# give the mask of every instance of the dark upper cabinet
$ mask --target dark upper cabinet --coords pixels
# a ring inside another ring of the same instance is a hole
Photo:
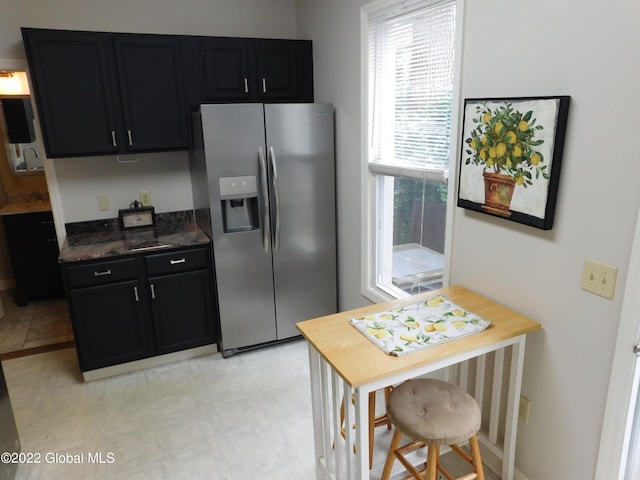
[[[202,50],[204,65],[205,95],[208,100],[251,100],[253,96],[251,90],[256,89],[253,80],[255,76],[255,68],[253,68],[253,45],[251,41],[246,39],[222,38],[205,38],[202,43]]]
[[[314,102],[312,44],[310,40],[291,40],[92,32],[23,28],[22,33],[47,154],[51,158],[148,152],[189,149],[190,127],[189,110],[203,103],[220,102]]]
[[[84,33],[23,29],[23,36],[46,148],[49,157],[75,156],[87,154],[105,154],[117,152],[115,135],[122,130],[122,123],[116,111],[118,93],[115,82],[110,39],[108,35],[97,33]]]
[[[45,30],[24,28],[22,32],[48,156],[53,158],[62,157],[180,149],[188,148],[188,113],[182,83],[181,44],[177,38],[167,36]]]
[[[256,40],[256,74],[258,97],[266,100],[296,98],[298,94],[298,46],[296,41],[278,40]]]
[[[261,102],[313,102],[313,78],[311,42],[304,40],[282,40],[211,37],[202,39],[202,57],[204,68],[204,102],[248,101]]]
[[[177,38],[152,35],[116,35],[114,39],[124,124],[126,149],[131,152],[182,149],[188,147],[188,114],[185,101],[182,77],[181,46]]]

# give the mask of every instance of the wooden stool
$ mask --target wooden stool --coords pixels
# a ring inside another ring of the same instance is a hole
[[[392,439],[382,475],[381,480],[388,480],[396,457],[411,475],[405,478],[414,478],[420,480],[436,480],[439,471],[449,480],[455,480],[439,462],[439,445],[447,445],[473,466],[473,472],[456,480],[485,480],[477,436],[481,421],[480,409],[476,401],[466,392],[454,384],[434,379],[414,379],[405,382],[392,390],[387,403],[387,414],[396,428]],[[426,467],[419,471],[406,459],[404,454],[428,446]],[[469,440],[471,455],[456,445]],[[399,446],[403,433],[412,439],[407,445]],[[426,472],[426,479],[422,476]]]
[[[391,429],[391,422],[386,412],[378,416],[375,415],[376,409],[376,391],[369,393],[368,402],[368,427],[369,449],[369,468],[372,469],[373,457],[374,435],[374,429],[377,427],[386,425],[389,430]],[[343,438],[345,437],[344,420],[344,401],[342,401],[340,409],[340,424],[342,425],[341,432]],[[389,402],[389,396],[393,387],[389,386],[384,388],[385,403]]]

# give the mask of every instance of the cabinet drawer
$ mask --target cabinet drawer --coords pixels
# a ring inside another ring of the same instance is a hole
[[[174,251],[167,253],[148,255],[145,258],[148,275],[152,276],[155,275],[167,274],[201,268],[207,268],[207,254],[204,248]]]
[[[126,259],[116,260],[105,262],[99,262],[77,266],[66,267],[66,272],[69,288],[89,286],[110,283],[117,281],[133,279],[137,278],[136,263],[135,258],[128,258]]]

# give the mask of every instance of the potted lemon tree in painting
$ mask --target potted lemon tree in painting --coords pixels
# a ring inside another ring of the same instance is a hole
[[[465,198],[481,211],[506,218],[516,215],[516,221],[536,225],[535,218],[545,219],[551,192],[555,204],[555,190],[550,191],[550,187],[557,187],[561,150],[568,107],[568,97],[545,98],[538,99],[515,99],[466,101],[460,174],[459,197],[459,206],[470,207],[464,204]],[[520,196],[519,204],[513,196]],[[534,221],[524,221],[533,216]]]

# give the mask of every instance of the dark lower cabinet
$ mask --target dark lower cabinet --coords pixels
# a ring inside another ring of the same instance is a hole
[[[141,302],[134,297],[140,286],[137,280],[71,290],[68,295],[72,315],[75,319],[74,326],[74,333],[80,365],[83,371],[140,359],[153,355],[154,350],[148,313]]]
[[[27,213],[6,215],[2,217],[15,283],[15,301],[18,306],[23,306],[30,300],[44,298],[60,297],[64,295],[64,290],[58,263],[59,252],[52,212]]]
[[[201,318],[212,318],[213,314],[211,306],[212,290],[211,275],[205,270],[149,278],[150,286],[153,286],[151,305],[154,321],[157,350],[161,353],[167,353],[203,345],[211,342],[214,327],[213,322],[202,322]]]
[[[80,366],[82,372],[186,349],[216,343],[218,331],[214,305],[211,258],[208,247],[169,250],[156,254],[138,254],[110,260],[75,262],[62,265],[67,289],[67,294]]]

